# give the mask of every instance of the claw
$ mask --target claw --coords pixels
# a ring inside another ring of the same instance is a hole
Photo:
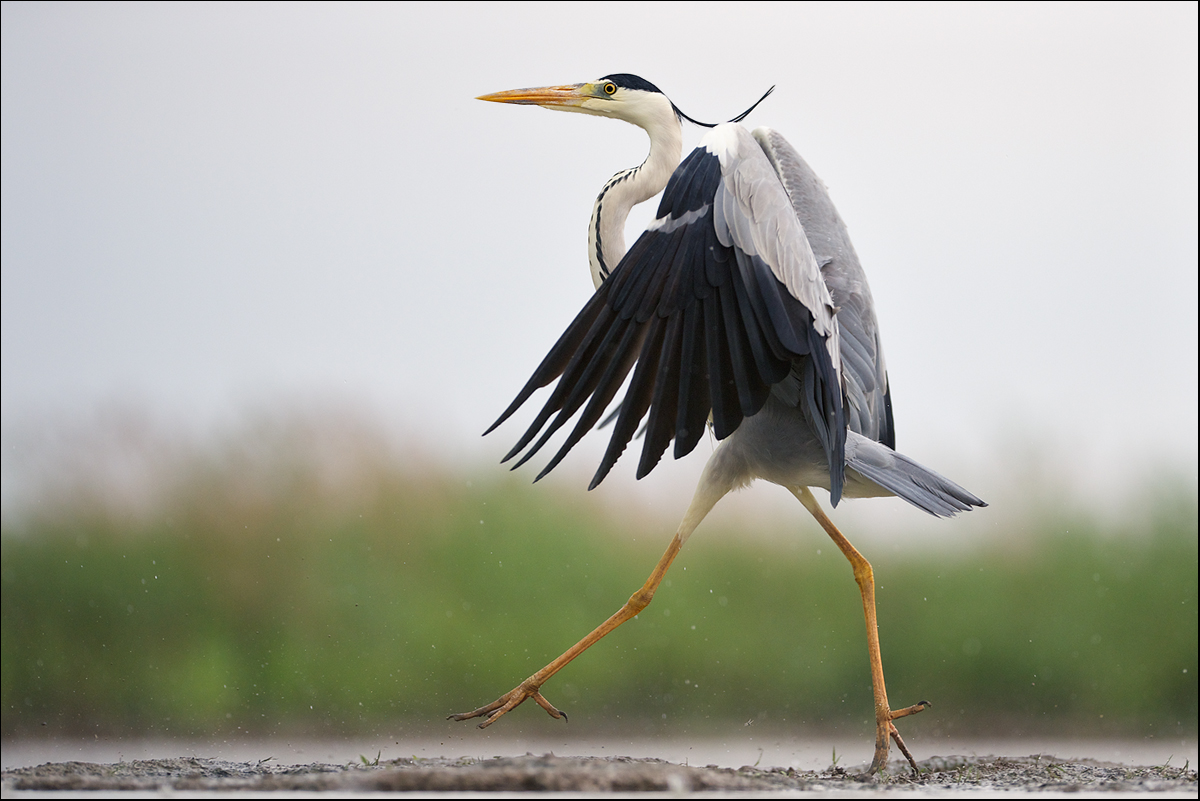
[[[505,714],[518,706],[530,697],[553,718],[567,720],[567,715],[556,708],[541,695],[537,687],[531,687],[523,683],[511,691],[490,704],[466,713],[459,713],[448,716],[448,720],[460,721],[485,716],[485,720],[477,726],[481,729],[486,728]]]
[[[923,700],[916,704],[899,710],[894,710],[890,712],[890,719],[894,720],[921,712],[933,705],[930,702]]]
[[[507,695],[485,706],[476,709],[470,712],[453,714],[447,717],[447,720],[461,721],[486,715],[491,719],[493,711],[504,705],[508,696]]]
[[[909,763],[914,775],[920,775],[920,771],[914,758],[904,743],[898,731],[893,724],[889,723],[889,734]]]
[[[891,721],[919,713],[932,706],[930,702],[922,700],[916,704],[899,710],[889,711],[888,733],[891,740],[895,742],[898,748],[908,761],[914,775],[920,775],[920,771],[914,758],[906,746],[898,730]]]
[[[555,719],[560,719],[567,720],[567,715],[556,708],[546,699],[539,692],[535,691],[532,696],[536,703]]]
[[[898,748],[907,760],[914,774],[919,775],[920,771],[914,758],[906,746],[898,730],[892,721],[919,713],[932,706],[930,702],[922,700],[916,704],[902,709],[888,711],[885,718],[877,719],[877,735],[875,756],[866,775],[873,775],[885,769],[888,761],[888,747],[889,741],[895,742]],[[886,725],[886,735],[880,736],[883,725]]]

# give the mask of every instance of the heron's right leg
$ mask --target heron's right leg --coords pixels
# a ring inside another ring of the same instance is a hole
[[[668,569],[687,539],[719,499],[729,491],[729,487],[715,487],[706,470],[687,513],[667,549],[642,587],[612,616],[556,659],[528,678],[512,690],[491,703],[470,712],[451,715],[448,719],[459,721],[479,717],[486,717],[478,726],[483,729],[530,697],[555,719],[566,719],[566,715],[549,703],[540,693],[541,686],[571,661],[612,631],[635,616],[649,604]]]
[[[931,705],[926,701],[895,711],[891,710],[885,686],[878,632],[872,566],[841,533],[820,507],[808,487],[788,487],[817,520],[851,564],[862,598],[867,631],[868,649],[875,705],[877,730],[875,754],[867,774],[873,774],[886,767],[890,740],[894,740],[915,773],[919,773],[916,763],[892,721],[922,711]]]

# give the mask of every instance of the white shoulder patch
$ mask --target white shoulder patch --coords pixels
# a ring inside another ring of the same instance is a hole
[[[749,136],[745,129],[741,125],[734,123],[725,123],[715,127],[703,137],[700,144],[709,152],[717,156],[721,164],[723,170],[727,168],[728,163],[732,157],[736,159]]]

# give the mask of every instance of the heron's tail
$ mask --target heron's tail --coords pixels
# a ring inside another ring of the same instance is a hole
[[[864,477],[926,512],[939,517],[950,517],[961,511],[968,511],[973,507],[984,507],[988,505],[970,492],[948,479],[884,445],[852,432],[847,432],[846,453],[846,466]]]

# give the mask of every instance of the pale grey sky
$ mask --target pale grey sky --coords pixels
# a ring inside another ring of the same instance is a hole
[[[476,102],[479,93],[633,72],[657,84],[690,116],[717,121],[739,112],[774,83],[778,90],[746,122],[780,130],[827,182],[872,282],[894,391],[899,448],[987,497],[1030,448],[1068,486],[1102,496],[1163,466],[1195,475],[1197,449],[1197,5],[1060,5],[509,4],[498,5],[73,5],[3,4],[2,412],[6,439],[30,421],[83,419],[105,405],[126,404],[203,430],[255,411],[333,401],[358,405],[460,458],[494,462],[521,432],[518,423],[479,439],[591,292],[585,249],[587,216],[603,180],[646,155],[645,134],[615,121]],[[687,486],[705,461],[700,448],[685,466],[662,466],[642,486]],[[590,476],[604,442],[594,435],[563,467]],[[631,484],[634,460],[625,459],[608,482]],[[649,203],[630,220],[639,229],[651,217]]]

